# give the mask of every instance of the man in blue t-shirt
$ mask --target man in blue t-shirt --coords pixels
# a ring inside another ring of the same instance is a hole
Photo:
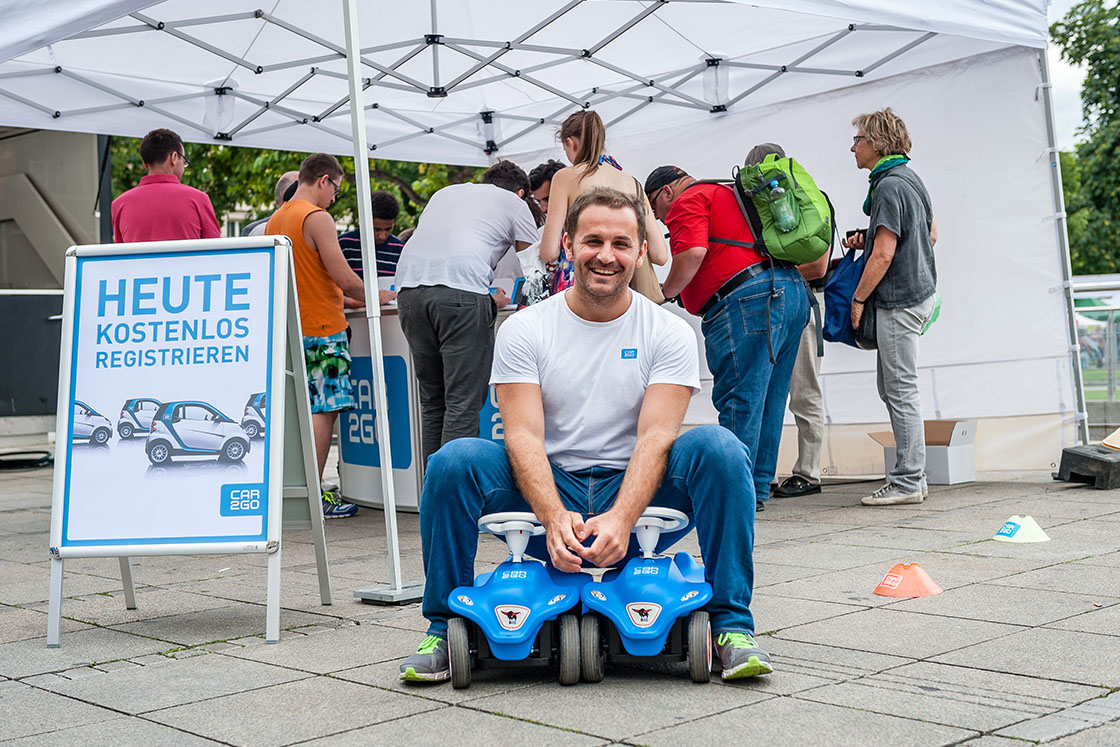
[[[375,246],[374,250],[376,259],[378,277],[391,277],[395,275],[397,262],[404,244],[393,232],[396,220],[400,211],[400,204],[394,195],[386,191],[374,191],[371,196]],[[359,277],[363,277],[360,228],[340,235],[339,244],[350,267]],[[383,305],[396,298],[396,291],[380,291],[380,301]]]

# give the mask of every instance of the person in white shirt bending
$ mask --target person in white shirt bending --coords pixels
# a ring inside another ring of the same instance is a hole
[[[636,267],[647,259],[643,212],[634,195],[600,188],[578,196],[567,213],[564,248],[574,259],[574,286],[512,316],[499,329],[491,378],[503,420],[506,446],[476,438],[450,441],[431,457],[421,500],[421,532],[426,585],[422,612],[429,622],[428,637],[400,666],[401,680],[439,683],[450,677],[447,643],[448,596],[455,587],[472,583],[480,516],[492,512],[533,510],[547,532],[530,540],[528,552],[565,572],[578,572],[585,563],[601,567],[617,565],[638,550],[629,543],[633,526],[649,504],[681,510],[692,517],[714,595],[708,607],[724,680],[772,673],[769,657],[753,639],[754,624],[750,609],[753,575],[754,498],[750,459],[745,446],[729,431],[714,424],[679,433],[687,405],[699,386],[698,342],[687,323],[627,287]],[[661,535],[659,551],[683,536],[679,531]]]
[[[433,195],[419,219],[416,231],[402,249],[395,275],[400,322],[415,364],[421,409],[422,455],[424,461],[442,445],[456,438],[479,436],[479,414],[489,390],[487,380],[493,353],[493,331],[498,308],[510,302],[505,293],[492,296],[489,291],[497,262],[512,245],[519,252],[535,241],[542,216],[531,194],[527,174],[511,161],[498,161],[483,174],[480,184],[470,183],[447,186]]]

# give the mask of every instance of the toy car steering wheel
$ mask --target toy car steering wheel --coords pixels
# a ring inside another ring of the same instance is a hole
[[[650,506],[646,508],[636,523],[632,531],[636,535],[643,558],[652,558],[659,536],[664,532],[671,532],[686,529],[689,525],[689,519],[687,515],[677,510],[661,507]]]
[[[478,522],[479,531],[484,531],[504,538],[510,550],[513,563],[521,563],[523,554],[530,537],[544,534],[546,530],[541,524],[538,518],[532,512],[500,512],[482,516]]]

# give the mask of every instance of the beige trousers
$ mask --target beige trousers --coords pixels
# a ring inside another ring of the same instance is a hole
[[[789,408],[794,417],[798,434],[798,456],[792,471],[794,475],[800,476],[813,484],[820,484],[820,464],[823,440],[824,420],[823,399],[819,376],[821,359],[817,355],[816,322],[811,313],[810,318],[802,334],[791,380]],[[823,316],[823,292],[814,291]]]

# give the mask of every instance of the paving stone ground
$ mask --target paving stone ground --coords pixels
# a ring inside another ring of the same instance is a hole
[[[956,745],[1008,747],[1026,742],[1082,747],[1120,745],[1120,493],[1056,483],[1045,474],[993,475],[967,486],[934,487],[923,505],[872,509],[858,503],[877,483],[828,484],[821,495],[773,501],[757,520],[755,613],[760,642],[773,654],[774,675],[730,684],[694,685],[683,665],[611,667],[602,683],[560,687],[549,670],[479,670],[470,689],[407,686],[396,679],[398,661],[415,649],[425,628],[418,605],[380,608],[355,601],[354,589],[388,583],[383,514],[365,508],[354,519],[326,522],[335,604],[321,606],[309,532],[288,532],[283,539],[281,643],[264,646],[265,565],[259,556],[137,557],[134,571],[139,609],[126,611],[115,559],[79,559],[66,562],[62,648],[45,648],[51,469],[0,474],[0,743],[15,745],[167,744],[172,745],[561,744],[685,745],[753,741],[779,745]],[[947,591],[918,600],[878,597],[872,591],[891,566],[916,561]],[[989,539],[1012,514],[1032,514],[1053,540],[1039,544],[1007,544]],[[404,574],[419,581],[421,563],[417,516],[401,514],[399,520]],[[504,545],[483,539],[477,568],[490,569],[504,557]],[[675,548],[698,554],[694,536]]]

